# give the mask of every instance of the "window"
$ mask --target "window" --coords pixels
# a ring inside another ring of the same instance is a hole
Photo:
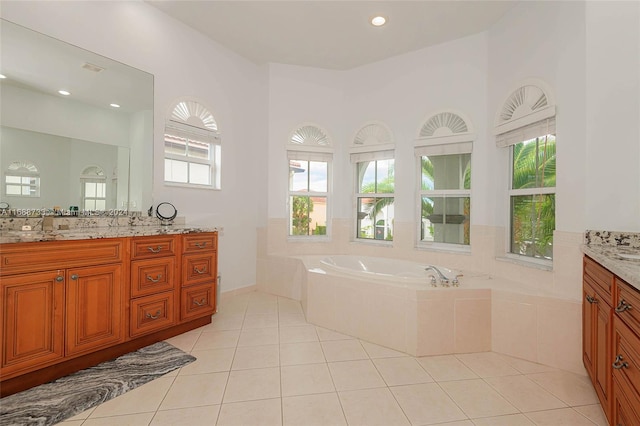
[[[357,239],[371,239],[393,241],[394,213],[394,159],[379,160],[361,161],[356,162],[357,189],[356,193],[357,215]]]
[[[437,155],[424,155],[420,157],[421,173],[420,207],[421,217],[420,242],[427,242],[470,245],[471,177],[471,153],[463,154]]]
[[[555,229],[556,140],[555,133],[556,125],[553,93],[545,83],[539,80],[528,80],[509,95],[496,116],[496,125],[494,131],[496,135],[496,145],[500,148],[508,148],[510,153],[508,200],[509,235],[508,248],[508,255],[525,258],[537,263],[551,261],[553,257],[553,233]]]
[[[220,189],[220,175],[221,153],[220,137],[217,131],[217,126],[213,117],[202,105],[192,101],[187,101],[178,103],[165,127],[165,143],[164,147],[165,157],[165,174],[164,179],[166,183],[181,184],[188,186]]]
[[[471,169],[473,141],[474,137],[470,121],[457,112],[443,111],[431,116],[422,127],[415,144],[416,163],[418,167],[418,211],[419,223],[418,246],[423,247],[462,250],[469,250],[471,239],[470,221],[471,217]]]
[[[81,178],[82,204],[84,211],[89,211],[106,210],[107,192],[106,178],[103,169],[97,166],[91,166],[84,169]]]
[[[310,161],[307,156],[300,153],[290,153],[289,166],[289,187],[290,229],[289,235],[294,236],[327,235],[327,206],[329,161]]]
[[[518,143],[511,146],[511,187],[509,192],[510,202],[510,252],[514,254],[536,258],[552,260],[553,254],[553,232],[555,228],[555,219],[556,145],[555,136],[549,134]]]
[[[37,166],[30,162],[15,161],[10,164],[5,174],[5,193],[7,196],[26,197],[40,197],[40,175]]]
[[[297,128],[290,137],[287,151],[288,169],[288,197],[287,201],[288,211],[289,230],[288,235],[294,237],[310,237],[315,238],[328,235],[329,210],[330,173],[332,156],[329,139],[325,131],[314,125],[304,125]]]

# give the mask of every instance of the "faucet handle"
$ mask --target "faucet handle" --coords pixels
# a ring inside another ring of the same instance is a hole
[[[458,278],[463,276],[463,274],[459,274],[455,276],[455,277],[452,281],[453,286],[457,287],[459,286],[459,282]]]
[[[437,285],[437,280],[435,276],[433,275],[429,275],[430,279],[430,282],[433,287],[436,287]]]

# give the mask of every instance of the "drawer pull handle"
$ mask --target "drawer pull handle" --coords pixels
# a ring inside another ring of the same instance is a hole
[[[202,306],[205,305],[206,299],[204,298],[199,302],[196,300],[194,300],[194,304],[198,306]]]
[[[147,312],[146,315],[146,317],[154,320],[159,318],[161,312],[162,311],[158,310],[155,315],[155,316]]]
[[[159,282],[162,277],[162,274],[158,274],[156,279],[153,278],[149,275],[146,276],[147,280],[151,281],[151,282],[155,283]]]
[[[71,277],[72,280],[76,280],[80,277],[76,274],[72,274]]]
[[[200,270],[196,267],[194,267],[194,272],[198,274],[203,274],[207,272],[207,270],[206,266],[201,270]]]
[[[622,362],[623,358],[622,355],[617,355],[612,365],[613,368],[616,369],[628,368],[628,363],[626,362]]]
[[[194,244],[197,248],[202,249],[206,247],[207,242],[203,242],[201,243],[194,243]]]
[[[61,282],[64,281],[64,277],[62,276],[57,276],[56,279],[57,282]]]
[[[152,252],[153,253],[158,253],[162,250],[162,246],[156,246],[158,247],[154,249],[153,247],[147,247],[148,251]]]
[[[586,295],[586,300],[591,304],[598,303],[598,300],[593,297],[589,295]]]
[[[632,305],[628,304],[625,300],[621,300],[615,309],[616,312],[621,313],[627,310],[628,310],[632,309]]]

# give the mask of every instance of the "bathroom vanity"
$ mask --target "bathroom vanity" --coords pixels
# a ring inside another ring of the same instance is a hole
[[[583,275],[583,361],[610,425],[640,425],[640,259],[634,259],[629,248],[603,244],[584,246]]]
[[[217,230],[179,227],[139,226],[134,227],[110,228],[104,231],[109,237],[103,239],[99,229],[65,233],[3,233],[0,249],[0,307],[0,337],[2,344],[0,383],[2,397],[54,379],[210,323],[216,307],[217,250]]]

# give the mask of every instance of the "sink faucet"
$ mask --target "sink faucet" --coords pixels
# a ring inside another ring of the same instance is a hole
[[[463,275],[457,275],[451,280],[441,271],[437,267],[433,265],[427,265],[424,271],[428,271],[432,270],[436,273],[441,285],[447,287],[449,286],[449,281],[453,284],[456,288],[459,284],[458,278]],[[432,286],[436,286],[436,278],[431,274],[431,282]]]

